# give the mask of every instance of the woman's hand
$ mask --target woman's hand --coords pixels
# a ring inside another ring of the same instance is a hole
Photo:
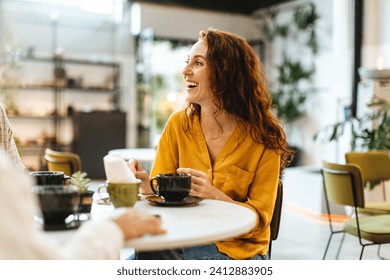
[[[157,216],[153,215],[140,213],[134,209],[129,209],[124,213],[112,219],[121,229],[124,235],[124,238],[127,239],[138,237],[140,237],[146,234],[161,234],[167,232],[161,228],[161,218]]]
[[[197,170],[189,168],[178,168],[177,171],[179,173],[184,173],[191,174],[191,187],[189,195],[201,198],[206,198],[226,201],[230,202],[234,202],[232,199],[218,189],[214,187],[207,177],[207,174],[202,171]]]
[[[150,181],[148,172],[143,168],[139,161],[134,159],[130,159],[127,164],[130,169],[134,174],[136,178],[141,180],[143,182],[140,186],[140,193],[143,194],[154,194],[154,193],[150,187]]]

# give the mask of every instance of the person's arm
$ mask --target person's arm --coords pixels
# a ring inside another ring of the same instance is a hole
[[[142,214],[131,209],[127,210],[119,209],[109,218],[101,220],[92,220],[85,223],[75,233],[70,240],[63,244],[53,244],[48,242],[45,235],[34,220],[34,216],[40,213],[37,199],[31,191],[32,180],[26,173],[16,170],[5,154],[0,151],[0,190],[3,198],[0,204],[0,219],[6,226],[0,232],[0,259],[118,259],[125,239],[141,236],[145,234],[157,234],[165,232],[161,227],[161,222],[158,217]]]

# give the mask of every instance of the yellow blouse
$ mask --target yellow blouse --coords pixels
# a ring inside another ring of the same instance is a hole
[[[242,131],[238,128],[234,131],[212,165],[203,133],[197,116],[190,120],[189,132],[184,131],[185,112],[181,111],[172,114],[165,127],[160,140],[151,173],[151,178],[159,173],[176,172],[177,167],[192,168],[206,172],[210,181],[217,188],[242,205],[251,209],[257,213],[258,217],[257,224],[253,230],[241,236],[216,243],[219,251],[234,259],[245,259],[250,258],[257,254],[266,255],[270,238],[270,223],[276,197],[279,174],[280,155],[273,150],[267,149],[262,145],[255,143],[249,133],[243,135]]]

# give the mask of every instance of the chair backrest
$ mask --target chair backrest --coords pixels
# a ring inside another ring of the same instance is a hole
[[[335,203],[342,205],[346,205],[354,207],[359,207],[364,208],[365,201],[364,200],[364,190],[362,174],[359,166],[355,164],[339,164],[323,161],[321,171],[323,179],[324,187],[325,194],[326,198]]]
[[[365,183],[370,182],[370,185],[380,183],[381,181],[390,180],[390,156],[389,151],[383,150],[372,150],[374,151],[360,152],[347,152],[345,155],[346,162],[356,164],[361,168],[363,179]]]
[[[281,216],[283,199],[283,185],[282,181],[279,181],[278,186],[277,195],[275,203],[274,210],[270,226],[271,230],[271,240],[276,240],[278,237],[280,225]]]
[[[69,152],[65,152],[55,151],[48,148],[45,151],[45,153],[44,157],[46,161],[48,170],[51,171],[61,171],[65,173],[65,175],[71,176],[74,172],[81,171],[82,169],[81,160],[79,156],[77,154]]]
[[[283,181],[279,180],[277,192],[277,195],[275,203],[274,210],[270,225],[270,241],[268,251],[268,256],[270,260],[272,256],[272,241],[275,241],[278,237],[280,225],[281,216],[283,199]]]

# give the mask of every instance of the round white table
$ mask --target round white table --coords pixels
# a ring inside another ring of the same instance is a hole
[[[136,209],[161,216],[163,228],[167,231],[165,234],[157,235],[148,235],[138,238],[132,239],[126,242],[125,246],[140,251],[169,249],[207,244],[238,236],[249,232],[256,224],[257,219],[256,215],[252,210],[240,205],[217,200],[205,199],[196,204],[191,206],[170,207],[152,206],[148,200],[138,200],[134,207]],[[96,217],[113,210],[112,205],[95,205],[91,216]]]

